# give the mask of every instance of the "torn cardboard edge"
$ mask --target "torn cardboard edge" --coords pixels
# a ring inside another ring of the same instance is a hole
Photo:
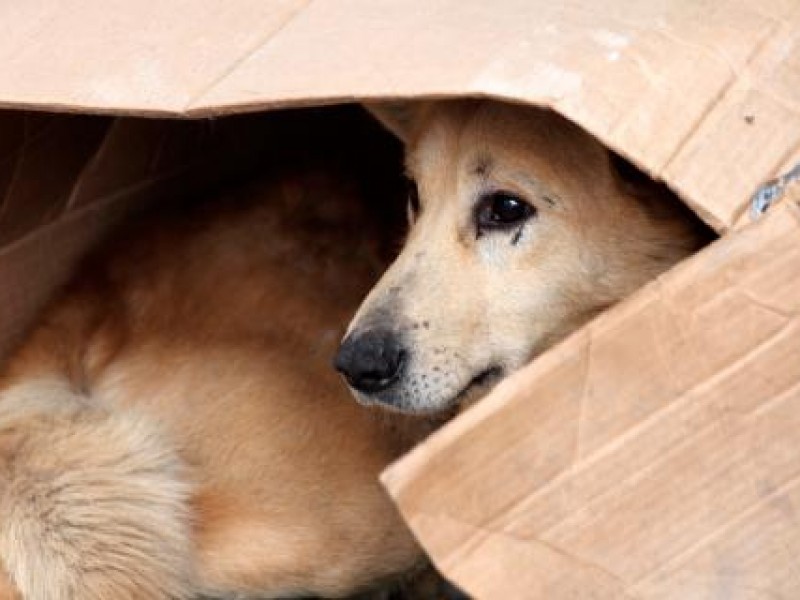
[[[800,163],[797,163],[788,171],[761,186],[752,197],[750,208],[750,216],[751,220],[756,220],[760,218],[775,205],[784,200],[797,198],[800,193]]]

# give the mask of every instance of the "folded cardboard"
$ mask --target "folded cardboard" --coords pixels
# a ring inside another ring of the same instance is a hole
[[[248,169],[258,161],[275,123],[264,116],[213,122],[166,121],[75,115],[51,115],[26,112],[0,111],[0,358],[13,346],[55,287],[63,282],[83,253],[128,214],[150,204],[201,190]]]
[[[239,161],[230,137],[199,145],[190,133],[227,125],[231,117],[187,123],[119,117],[129,115],[193,118],[358,100],[377,102],[468,95],[552,107],[669,185],[724,237],[533,363],[390,470],[385,481],[420,539],[443,570],[479,598],[743,598],[796,597],[800,586],[792,558],[800,551],[795,431],[800,414],[798,403],[798,209],[788,200],[751,225],[750,199],[759,186],[800,162],[800,4],[795,0],[568,0],[395,0],[273,0],[79,0],[28,0],[0,5],[0,106],[13,110],[0,114],[0,350],[8,347],[80,254],[131,209],[205,183]],[[22,113],[30,110],[112,114],[115,118]],[[235,137],[258,143],[260,132],[244,126]]]
[[[50,0],[28,0],[0,5],[0,105],[79,111],[196,116],[357,99],[477,94],[553,107],[670,184],[719,231],[735,225],[749,196],[760,181],[799,160],[800,6],[795,0],[625,0],[550,2],[543,0],[398,0],[390,3],[371,0],[272,0],[113,0],[83,0],[67,3]]]

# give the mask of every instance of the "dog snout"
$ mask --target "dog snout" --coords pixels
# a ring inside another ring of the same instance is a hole
[[[347,336],[341,345],[334,360],[334,366],[345,378],[350,386],[357,391],[368,394],[379,392],[388,389],[400,378],[407,354],[397,333],[384,330],[369,330],[365,332],[354,332]]]

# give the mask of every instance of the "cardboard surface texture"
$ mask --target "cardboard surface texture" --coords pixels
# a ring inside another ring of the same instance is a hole
[[[388,471],[384,481],[437,565],[478,598],[593,599],[751,599],[800,597],[800,527],[800,434],[800,215],[798,191],[754,224],[749,217],[750,198],[759,186],[800,162],[800,2],[796,0],[494,0],[172,0],[29,0],[0,3],[0,106],[13,110],[0,111],[0,357],[84,251],[134,208],[208,185],[237,170],[270,142],[269,128],[229,119],[185,120],[276,108],[363,100],[375,102],[471,95],[552,107],[675,189],[723,238],[545,354]],[[31,111],[103,113],[99,116],[35,113]],[[176,117],[172,119],[142,119],[118,115]]]
[[[213,0],[161,2],[157,0],[83,0],[67,3],[50,0],[31,0],[0,5],[0,23],[12,24],[0,39],[0,105],[145,114],[200,115],[356,99],[456,95],[485,95],[553,107],[676,188],[713,227],[723,231],[735,225],[756,185],[800,159],[800,6],[796,0],[625,0],[553,2],[542,0],[401,0],[394,2],[367,0],[273,0]]]

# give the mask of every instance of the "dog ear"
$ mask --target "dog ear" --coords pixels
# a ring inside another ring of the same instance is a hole
[[[367,111],[404,143],[408,142],[410,136],[418,120],[419,115],[422,111],[424,103],[416,101],[387,101],[383,102],[367,102],[363,104]]]
[[[657,185],[647,174],[627,159],[613,151],[609,151],[609,160],[612,173],[619,184],[626,188],[635,195],[645,193]]]
[[[697,242],[697,249],[716,238],[714,231],[703,223],[688,207],[665,183],[653,180],[650,176],[631,162],[618,154],[609,151],[609,162],[612,174],[618,186],[626,193],[639,200],[652,217],[661,220],[672,220],[691,230],[694,238]]]
[[[646,173],[630,161],[613,151],[609,151],[609,164],[612,175],[618,187],[625,193],[638,199],[655,216],[665,211],[669,213],[674,212],[669,210],[671,204],[683,204],[674,195],[665,184],[654,180]]]

